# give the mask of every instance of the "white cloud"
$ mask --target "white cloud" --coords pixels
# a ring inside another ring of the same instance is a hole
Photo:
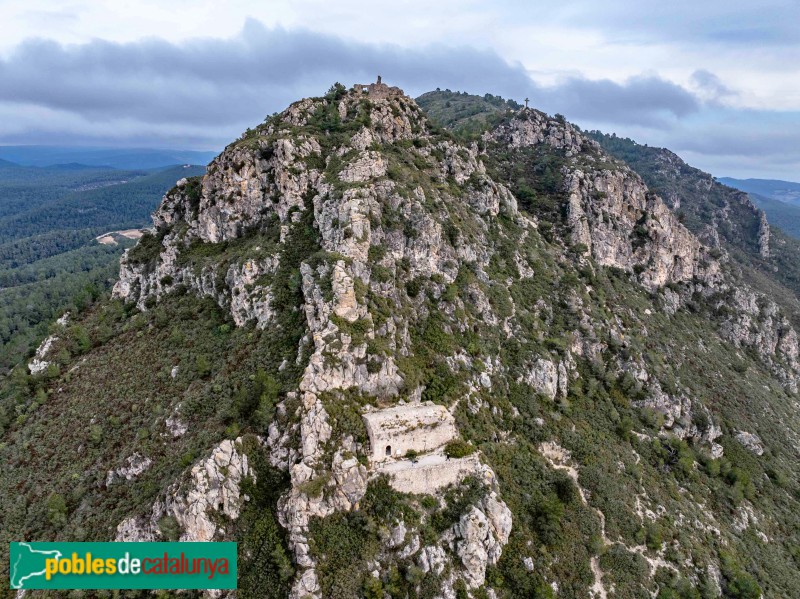
[[[781,132],[795,132],[800,102],[796,65],[800,63],[800,5],[779,0],[714,2],[643,0],[636,3],[614,0],[602,4],[585,0],[500,1],[495,3],[450,0],[380,3],[360,1],[276,0],[270,2],[190,0],[136,2],[28,0],[24,3],[0,2],[0,20],[5,24],[0,55],[0,143],[47,139],[139,140],[154,139],[178,145],[220,146],[244,128],[301,96],[321,93],[333,81],[371,80],[378,72],[413,95],[438,87],[531,98],[539,107],[605,130],[637,133],[638,140],[693,152],[705,168],[732,146],[718,133],[758,140],[754,146],[785,148],[773,163],[797,166],[796,151],[779,140]],[[741,168],[767,168],[764,159],[748,153],[724,160],[741,160]],[[777,113],[787,122],[776,131],[764,125]],[[693,136],[704,137],[702,150],[686,141]],[[255,18],[242,32],[242,24],[249,16]],[[49,41],[32,43],[33,36]]]

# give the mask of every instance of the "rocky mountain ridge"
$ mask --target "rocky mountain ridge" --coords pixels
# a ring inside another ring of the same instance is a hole
[[[114,538],[199,540],[268,538],[275,550],[268,557],[243,540],[242,564],[266,567],[277,596],[304,597],[715,597],[758,584],[784,594],[800,583],[787,572],[794,558],[790,542],[763,547],[761,540],[791,529],[797,476],[790,463],[800,452],[795,410],[799,368],[797,334],[780,306],[740,280],[728,254],[702,242],[640,176],[571,124],[525,107],[508,111],[482,135],[462,140],[431,123],[413,99],[382,83],[331,88],[325,97],[301,100],[243,135],[212,162],[205,177],[180,180],[154,215],[154,229],[124,256],[113,297],[134,316],[118,316],[120,339],[134,322],[153,335],[183,303],[207,299],[231,324],[215,324],[214,340],[233,335],[224,369],[174,356],[162,378],[171,386],[187,378],[183,399],[160,408],[156,435],[138,435],[137,450],[104,467],[96,495],[131,489],[157,469],[166,449],[202,434],[209,403],[239,406],[223,435],[203,437],[204,451],[189,455],[182,475],[142,494],[153,500],[113,523]],[[58,355],[71,336],[62,330],[41,350],[36,367]],[[254,505],[273,513],[283,532],[252,522]],[[58,384],[67,389],[90,374],[77,362]],[[420,488],[409,494],[400,474],[424,471]],[[397,413],[407,414],[383,437],[372,428]],[[191,389],[211,377],[203,405],[191,401]],[[101,360],[108,350],[100,343],[83,360]],[[755,417],[758,409],[770,411],[768,422]]]
[[[295,582],[293,597],[318,596],[321,591],[306,539],[310,519],[352,509],[367,493],[367,467],[344,454],[359,451],[351,437],[331,440],[332,430],[320,394],[353,389],[383,398],[396,397],[403,383],[393,356],[408,352],[408,330],[398,330],[397,319],[388,318],[379,327],[355,288],[370,285],[370,247],[385,244],[387,250],[379,266],[394,271],[401,260],[408,261],[409,277],[439,275],[446,285],[456,280],[459,249],[442,243],[442,226],[423,212],[422,204],[427,198],[420,187],[406,190],[410,197],[399,195],[396,184],[386,178],[389,162],[371,147],[414,139],[427,141],[424,122],[414,102],[398,93],[383,98],[384,88],[366,92],[337,93],[340,101],[300,101],[244,144],[232,146],[212,163],[195,200],[190,195],[188,181],[182,181],[153,217],[162,247],[154,269],[151,264],[133,265],[125,259],[115,294],[146,307],[147,301],[182,283],[229,305],[237,325],[254,318],[260,328],[270,325],[271,313],[258,307],[271,305],[270,291],[256,281],[276,271],[279,254],[228,268],[222,289],[215,288],[213,268],[198,275],[190,268],[176,268],[182,250],[193,243],[217,244],[238,239],[251,230],[271,226],[278,230],[278,244],[287,242],[292,227],[300,225],[303,212],[312,211],[325,259],[315,269],[305,262],[300,268],[309,341],[314,348],[297,391],[299,423],[287,430],[270,429],[274,463],[291,472],[292,490],[282,501],[280,511],[298,566],[304,569]],[[452,529],[449,538],[461,559],[470,589],[483,585],[486,566],[498,560],[510,529],[510,513],[493,490],[482,510],[477,506]],[[446,157],[437,176],[441,182],[451,177],[460,185],[474,175],[476,189],[468,199],[482,210],[496,215],[503,205],[513,217],[517,211],[510,193],[487,178],[474,151],[459,155],[456,145],[444,142],[433,147]],[[305,127],[319,110],[333,112],[343,124],[359,118],[371,124],[358,129],[345,145],[324,149],[314,137],[288,135],[285,127]],[[419,234],[413,241],[378,225],[388,209],[413,217]],[[303,489],[327,475],[335,482],[331,495],[313,496]],[[386,354],[367,360],[367,345],[377,336],[388,346]],[[388,299],[399,290],[384,283],[376,291]],[[329,463],[324,449],[332,440],[340,448]],[[423,147],[418,155],[424,160],[433,151]],[[360,328],[358,341],[350,329],[356,322]],[[486,250],[469,247],[465,250],[470,256]],[[299,448],[291,437],[299,432]],[[186,222],[188,229],[174,226]]]
[[[237,325],[254,319],[260,328],[271,325],[273,298],[266,281],[278,268],[280,252],[229,266],[222,279],[216,265],[202,271],[178,265],[181,254],[193,245],[231,243],[258,229],[273,228],[277,247],[289,240],[291,231],[311,209],[324,257],[316,268],[304,262],[301,268],[310,357],[294,399],[299,400],[298,423],[282,431],[273,423],[269,437],[274,464],[290,471],[293,490],[282,499],[280,510],[300,571],[291,596],[319,596],[321,590],[307,538],[310,520],[353,509],[365,496],[369,477],[367,467],[345,454],[362,450],[350,436],[335,440],[321,394],[352,390],[384,400],[420,393],[407,385],[394,357],[410,354],[409,322],[395,316],[378,323],[364,300],[364,290],[395,302],[413,301],[407,286],[420,277],[440,278],[442,289],[456,281],[459,263],[474,263],[478,279],[487,280],[493,247],[479,229],[473,237],[450,239],[432,210],[451,210],[457,195],[442,186],[464,188],[457,194],[479,227],[492,218],[506,218],[524,233],[537,230],[537,220],[519,211],[515,197],[506,186],[487,175],[483,156],[494,144],[514,150],[546,146],[564,156],[567,242],[595,264],[629,272],[651,293],[663,290],[668,310],[678,310],[690,294],[719,297],[732,290],[732,315],[721,331],[736,344],[756,347],[794,392],[799,369],[796,334],[774,305],[759,306],[755,293],[731,289],[713,252],[681,225],[672,210],[628,168],[611,162],[598,145],[568,124],[525,109],[484,136],[485,150],[435,138],[414,102],[397,91],[364,92],[356,85],[352,91],[337,90],[331,98],[299,101],[273,121],[224,151],[211,165],[202,182],[181,181],[153,217],[161,247],[154,269],[125,260],[115,295],[145,307],[148,301],[183,284],[228,306]],[[493,489],[499,508],[476,507],[439,541],[448,542],[461,560],[468,589],[484,585],[486,567],[495,564],[508,537],[510,512],[497,522],[493,512],[508,510]],[[720,430],[703,407],[707,429],[696,426],[691,399],[667,395],[648,374],[645,363],[620,366],[639,371],[650,395],[638,404],[664,414],[664,431],[708,445],[712,457],[721,456]],[[583,357],[584,347],[575,344],[558,367],[541,357],[528,375],[534,388],[550,396],[553,388],[566,395],[572,351]],[[404,143],[416,170],[428,171],[438,188],[429,189],[388,173],[394,164],[385,147]],[[353,135],[334,145],[302,131],[318,118],[331,118],[345,128],[352,122]],[[388,211],[394,211],[414,229],[392,230],[385,225]],[[406,287],[373,278],[377,266],[406,281]],[[305,489],[327,477],[330,492],[314,498]],[[489,518],[494,534],[476,536],[473,527]],[[369,343],[379,338],[386,347],[382,356],[369,355]],[[483,305],[482,319],[500,322],[491,305]],[[524,257],[516,256],[519,272],[534,270]],[[442,588],[447,597],[458,578],[457,573]],[[385,247],[381,260],[369,260],[376,247]],[[339,447],[331,461],[324,447]],[[474,301],[487,303],[476,287]],[[676,295],[668,286],[685,285]],[[754,331],[753,317],[762,322]]]

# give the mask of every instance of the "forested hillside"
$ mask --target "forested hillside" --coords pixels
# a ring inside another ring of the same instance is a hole
[[[165,191],[174,185],[176,180],[203,172],[203,167],[173,167],[156,171],[127,171],[77,165],[39,168],[0,163],[0,343],[0,372],[26,358],[47,332],[50,322],[66,310],[80,310],[88,306],[107,289],[118,271],[118,258],[124,248],[132,245],[133,241],[118,237],[116,245],[99,245],[94,238],[110,230],[147,226],[152,211]]]

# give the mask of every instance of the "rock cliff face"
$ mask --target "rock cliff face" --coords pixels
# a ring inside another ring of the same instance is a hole
[[[126,519],[117,526],[115,541],[155,541],[172,540],[170,536],[178,536],[176,540],[185,541],[206,542],[225,538],[225,529],[217,524],[217,517],[222,516],[235,520],[238,516],[242,502],[247,501],[247,497],[240,494],[240,484],[244,477],[251,476],[246,455],[241,452],[241,439],[224,441],[212,450],[211,455],[192,467],[185,481],[180,481],[171,486],[154,505],[150,514],[144,517],[133,517]],[[140,457],[133,462],[139,472],[146,462]],[[125,475],[129,479],[130,472],[116,472],[115,476]]]
[[[720,279],[719,264],[709,256],[709,252],[678,220],[662,199],[648,190],[641,178],[626,166],[609,164],[596,141],[587,138],[567,123],[559,122],[533,110],[525,110],[505,125],[499,127],[485,136],[488,141],[518,149],[545,144],[564,155],[564,190],[567,196],[567,218],[572,243],[581,247],[601,265],[610,266],[637,273],[642,284],[652,291],[669,283],[683,283],[697,280],[712,284]]]
[[[770,258],[770,230],[766,215],[762,210],[760,212],[758,235],[758,244],[760,257],[765,258]]]
[[[676,154],[667,149],[639,145],[631,140],[591,132],[592,137],[597,140],[614,155],[624,159],[640,174],[650,186],[658,188],[666,204],[683,218],[688,228],[694,232],[703,243],[718,250],[735,247],[761,259],[770,259],[770,232],[765,213],[754,204],[748,194],[720,184],[710,175],[688,165]]]
[[[752,237],[753,251],[763,258],[769,258],[770,229],[764,213],[755,206],[746,194],[732,190],[714,201],[715,214],[701,236],[706,245],[683,225],[674,211],[681,209],[681,196],[670,190],[667,202],[650,191],[638,174],[606,154],[598,143],[569,124],[534,110],[524,110],[483,136],[491,148],[531,149],[560,157],[567,240],[600,265],[618,268],[634,274],[645,289],[662,292],[667,310],[673,311],[694,293],[724,298],[716,306],[729,314],[721,328],[722,335],[740,347],[752,347],[792,392],[796,392],[800,373],[796,355],[796,332],[776,303],[722,274],[726,256],[719,251],[719,228],[729,236],[747,236],[747,222],[755,228]],[[666,189],[675,190],[682,175],[701,192],[715,199],[720,187],[710,176],[690,167],[668,150],[657,150],[658,180],[672,182]],[[536,384],[551,396],[555,381],[549,372]],[[670,287],[680,283],[686,284],[681,293],[675,293]],[[526,153],[510,154],[526,161]]]
[[[533,224],[518,216],[513,195],[487,176],[475,148],[460,148],[451,142],[434,139],[414,102],[401,94],[374,87],[370,91],[342,93],[333,98],[301,101],[222,153],[211,165],[202,181],[179,181],[154,215],[153,256],[141,261],[135,250],[124,257],[115,295],[146,309],[155,300],[181,286],[213,298],[229,311],[238,325],[254,321],[258,327],[269,327],[275,312],[270,278],[278,271],[293,230],[312,224],[319,236],[318,260],[304,262],[300,270],[310,356],[294,398],[300,403],[287,429],[269,431],[274,463],[289,470],[293,489],[281,500],[280,515],[300,570],[292,592],[292,597],[320,596],[321,589],[308,543],[309,521],[354,509],[366,494],[369,470],[350,455],[366,450],[350,437],[335,437],[322,397],[350,390],[386,399],[398,396],[405,382],[395,360],[409,352],[409,330],[415,318],[374,314],[366,302],[366,293],[391,303],[407,300],[407,292],[394,279],[438,276],[444,285],[454,282],[461,258],[487,262],[489,249],[481,238],[454,246],[425,205],[444,202],[448,194],[388,175],[398,157],[372,149],[415,141],[414,158],[440,186],[450,180],[465,187],[465,201],[478,215],[496,216],[502,210],[528,227]],[[473,508],[474,516],[448,536],[463,555],[463,576],[456,569],[448,585],[463,577],[471,587],[482,585],[486,566],[496,562],[508,537],[510,514],[496,528],[476,530],[473,521],[495,518],[502,502],[495,492],[486,517],[479,506]],[[266,237],[262,246],[247,246],[264,258],[252,258],[252,252],[232,256],[223,272],[218,261],[203,263],[192,260],[200,248],[231,248],[252,235]],[[349,131],[334,142],[295,131],[309,128],[324,113]],[[171,508],[158,505],[150,519],[151,524]],[[189,529],[201,528],[204,538],[214,531],[194,521]],[[307,489],[321,483],[324,491],[316,496]],[[376,353],[369,350],[373,340],[385,348]],[[133,526],[126,520],[119,534],[127,534]],[[398,230],[389,224],[396,222],[405,228]]]
[[[731,313],[722,325],[721,334],[738,347],[748,347],[754,349],[776,375],[793,393],[797,392],[800,375],[800,348],[796,331],[776,303],[765,296],[746,288],[731,289],[727,288],[728,297],[720,301],[720,306],[733,306]]]
[[[401,566],[412,591],[421,593],[423,575],[436,582],[432,597],[474,596],[482,586],[491,597],[501,576],[487,577],[501,563],[517,519],[547,528],[549,495],[534,512],[517,496],[516,513],[503,500],[510,467],[494,468],[492,460],[512,450],[521,433],[569,412],[569,402],[597,392],[582,380],[591,371],[604,381],[604,397],[614,397],[616,418],[631,405],[660,413],[664,418],[656,436],[691,441],[717,459],[723,454],[714,414],[671,378],[672,391],[665,393],[666,369],[645,345],[652,308],[613,311],[590,278],[607,266],[627,274],[637,290],[670,318],[695,297],[716,299],[730,311],[721,334],[735,346],[754,347],[792,390],[799,371],[797,335],[777,310],[746,290],[736,292],[717,256],[682,224],[669,206],[636,175],[569,124],[526,108],[504,120],[478,142],[463,144],[433,129],[412,99],[380,83],[348,89],[334,87],[325,97],[299,101],[225,148],[201,179],[179,180],[154,215],[154,230],[123,257],[114,296],[148,311],[167,295],[186,292],[213,298],[240,325],[281,332],[289,314],[301,314],[304,334],[294,352],[302,373],[295,387],[281,393],[274,420],[262,434],[272,466],[287,472],[292,484],[277,506],[295,560],[292,598],[338,596],[321,526],[367,509],[389,510],[374,497],[392,493],[375,458],[384,447],[372,447],[361,417],[367,411],[428,401],[447,413],[447,436],[435,444],[442,462],[468,457],[470,468],[437,485],[457,469],[425,466],[426,483],[401,500],[406,507],[363,527],[379,529],[380,547],[371,548],[367,586],[388,589]],[[118,525],[117,540],[162,539],[165,517],[177,523],[182,541],[225,538],[217,514],[235,521],[245,498],[239,484],[253,473],[236,442],[228,440],[191,468],[183,484],[170,487],[148,515],[133,515]],[[511,177],[500,176],[492,165],[500,151],[518,153],[521,164],[537,151],[557,166],[555,192],[564,221],[551,237],[533,210],[521,210]],[[591,557],[594,589],[604,597],[602,559]],[[534,570],[531,541],[510,558]],[[568,498],[573,487],[561,480],[554,495]],[[529,413],[532,397],[545,400],[546,409]],[[130,468],[109,473],[109,482],[126,477]],[[491,456],[475,450],[479,443],[492,444]],[[415,445],[402,456],[415,466]],[[707,567],[698,561],[691,576]]]

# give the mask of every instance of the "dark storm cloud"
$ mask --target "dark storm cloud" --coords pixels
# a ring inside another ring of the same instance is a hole
[[[774,128],[736,129],[712,125],[703,129],[702,136],[688,129],[673,136],[673,147],[699,154],[711,156],[734,156],[760,158],[767,160],[794,163],[798,161],[798,152],[797,141],[800,136],[800,126],[796,123],[781,129]]]
[[[701,69],[694,72],[691,77],[691,81],[698,89],[712,100],[719,100],[728,97],[738,96],[737,92],[733,91],[723,83],[717,75],[706,70]]]
[[[335,80],[347,84],[372,81],[378,73],[413,96],[437,88],[497,94],[520,101],[529,96],[531,105],[551,113],[561,113],[582,126],[631,136],[639,141],[663,145],[698,158],[697,165],[721,174],[761,174],[781,163],[784,174],[800,164],[800,152],[796,147],[798,115],[784,112],[784,122],[774,123],[774,113],[726,110],[720,103],[735,94],[713,73],[699,69],[691,76],[691,91],[654,75],[634,77],[622,83],[571,76],[551,86],[538,85],[520,64],[509,63],[493,51],[464,46],[429,45],[419,48],[369,44],[303,30],[270,29],[251,19],[238,36],[228,39],[203,38],[176,44],[153,38],[125,44],[99,40],[77,45],[62,45],[48,40],[28,40],[0,61],[0,143],[103,144],[219,149],[249,126],[300,98],[324,93]]]
[[[609,123],[623,123],[645,125],[656,127],[666,126],[669,120],[685,116],[697,111],[700,107],[697,99],[686,89],[657,77],[634,77],[623,84],[607,80],[570,79],[557,87],[545,90],[539,96],[546,105],[561,106],[560,111],[566,113],[570,118],[583,119]]]
[[[418,49],[355,42],[304,30],[268,28],[250,19],[238,36],[231,39],[196,39],[179,45],[152,38],[126,44],[97,40],[84,44],[67,46],[44,40],[28,40],[0,63],[0,104],[20,108],[20,114],[52,111],[54,122],[31,116],[31,134],[56,133],[63,114],[90,123],[88,135],[119,134],[119,122],[140,123],[146,132],[167,124],[179,128],[178,137],[220,143],[302,96],[322,94],[332,82],[372,81],[378,72],[413,95],[438,87],[500,94],[520,100],[529,95],[533,104],[550,112],[561,112],[572,118],[585,118],[609,123],[624,122],[658,126],[697,110],[697,101],[687,90],[656,77],[638,77],[621,84],[606,80],[569,79],[553,87],[538,87],[520,65],[509,64],[492,51],[434,45]],[[0,137],[10,138],[0,124]]]
[[[415,82],[419,87],[433,86],[445,76],[453,84],[481,81],[490,87],[524,87],[525,72],[508,66],[496,54],[467,48],[432,47],[417,51],[388,47],[373,47],[311,32],[268,29],[250,20],[240,35],[230,40],[202,39],[178,45],[159,40],[146,40],[125,44],[96,40],[80,46],[65,46],[49,41],[27,41],[0,65],[0,101],[30,104],[78,113],[94,119],[135,118],[150,122],[217,124],[239,122],[285,106],[289,102],[307,94],[323,92],[334,81],[373,80],[378,71],[390,74],[393,81]]]

